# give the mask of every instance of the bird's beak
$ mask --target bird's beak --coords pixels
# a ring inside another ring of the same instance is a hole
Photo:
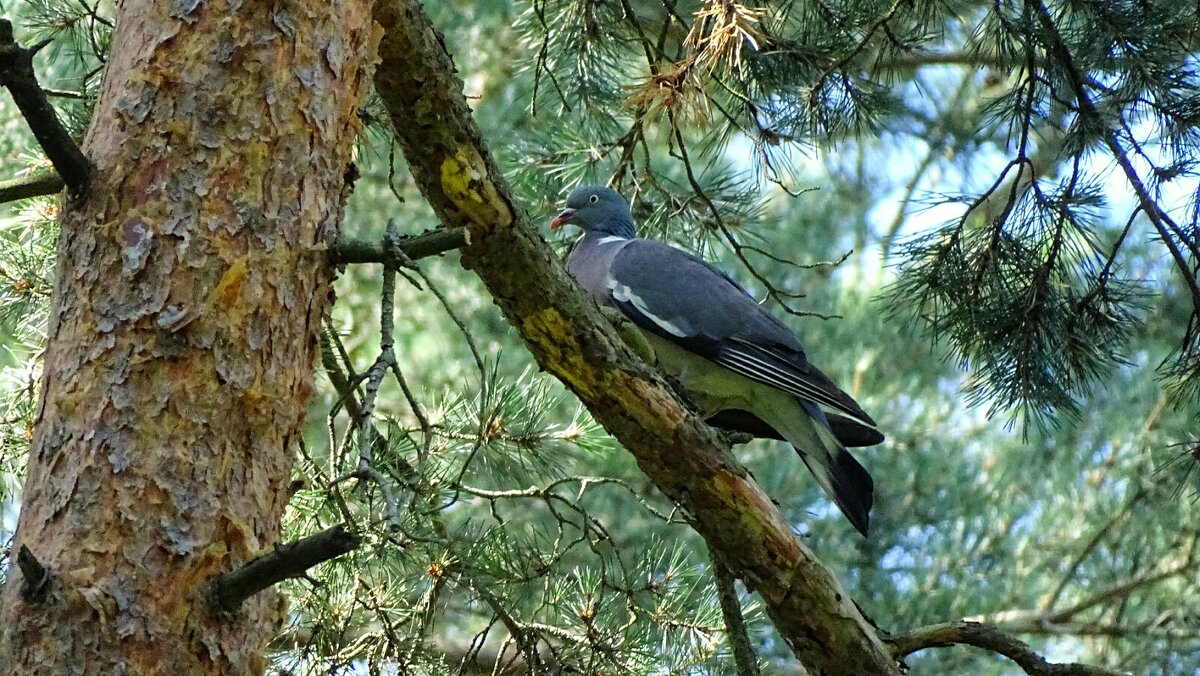
[[[556,229],[560,227],[571,220],[575,214],[575,210],[569,208],[564,210],[553,219],[550,224],[551,229]]]

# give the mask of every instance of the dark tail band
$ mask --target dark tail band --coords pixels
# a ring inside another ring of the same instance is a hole
[[[831,497],[845,516],[864,537],[868,536],[870,511],[873,504],[873,480],[865,468],[847,451],[843,449],[837,453],[831,466],[818,469],[828,471],[829,487],[832,493]],[[799,453],[807,466],[815,475],[819,471],[814,469],[805,453]]]

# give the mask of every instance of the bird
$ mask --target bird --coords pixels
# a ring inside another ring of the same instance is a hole
[[[820,485],[858,532],[867,537],[875,487],[869,472],[850,454],[846,447],[871,446],[885,441],[874,420],[827,376],[809,362],[798,337],[728,274],[690,253],[661,242],[637,237],[629,204],[619,192],[606,186],[584,186],[574,189],[549,226],[555,230],[569,223],[582,229],[583,235],[567,259],[567,271],[601,307],[615,308],[621,318],[632,323],[653,354],[654,365],[676,382],[709,425],[754,436],[784,440],[791,444]]]

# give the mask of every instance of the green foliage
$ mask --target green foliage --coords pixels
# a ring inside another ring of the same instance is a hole
[[[46,337],[46,322],[52,281],[54,243],[57,236],[56,211],[48,200],[32,200],[10,218],[0,218],[0,349],[0,488],[0,514],[9,514],[8,505],[20,495],[18,487],[23,474],[24,459],[32,434],[40,373],[40,358]]]
[[[887,445],[856,452],[877,480],[871,539],[854,535],[787,447],[758,440],[738,454],[876,623],[891,632],[967,617],[994,622],[1054,661],[1077,660],[1151,675],[1200,671],[1196,544],[1200,346],[1196,204],[1200,95],[1196,66],[1197,6],[1179,2],[892,0],[761,2],[518,0],[511,3],[429,2],[493,151],[533,220],[546,222],[577,183],[610,182],[630,197],[642,234],[681,244],[722,265],[796,328],[815,362],[862,403],[889,437]],[[368,538],[364,548],[285,586],[291,613],[271,652],[276,673],[522,673],[536,664],[549,673],[732,673],[734,668],[703,544],[632,462],[555,381],[530,372],[529,357],[480,284],[449,254],[401,271],[389,301],[378,266],[351,266],[338,281],[328,348],[330,377],[313,403],[285,528],[293,538],[345,521]],[[0,226],[1,509],[7,518],[15,505],[42,344],[54,233],[49,200],[14,207]],[[37,62],[47,86],[83,93],[54,99],[79,131],[86,126],[113,7],[40,0],[11,6],[20,39],[57,38]],[[382,125],[372,125],[360,144],[359,179],[342,229],[357,237],[381,237],[390,217],[411,235],[436,226]],[[988,653],[960,648],[924,651],[907,659],[915,674],[1011,674],[1015,667]],[[0,99],[3,178],[40,163],[15,111]],[[755,649],[771,674],[787,669],[790,653],[746,593],[742,596]],[[382,360],[381,306],[394,323],[395,365]],[[350,413],[371,403],[371,425]],[[566,253],[571,233],[551,244]],[[373,104],[367,121],[387,117]]]
[[[1108,234],[1103,244],[1090,228],[1105,200],[1100,184],[1075,185],[1076,174],[1065,185],[1035,186],[1008,205],[1010,223],[955,223],[918,236],[904,248],[906,270],[893,292],[911,303],[904,311],[923,318],[932,337],[953,343],[966,365],[987,375],[966,388],[970,402],[990,403],[993,413],[1021,406],[1038,422],[1046,420],[1056,411],[1075,412],[1078,398],[1123,360],[1121,350],[1136,321],[1140,302],[1149,292],[1145,285],[1121,273],[1107,253],[1126,232]]]
[[[38,56],[36,63],[41,84],[46,88],[65,124],[76,138],[81,138],[90,120],[92,106],[100,84],[105,56],[109,48],[115,10],[113,3],[103,0],[93,2],[59,2],[55,0],[27,0],[14,4],[13,20],[19,31],[18,40],[26,45],[46,38],[53,40]]]
[[[547,378],[524,376],[503,383],[491,368],[480,392],[471,397],[456,391],[428,410],[425,424],[404,425],[395,420],[379,431],[388,441],[371,459],[387,478],[383,484],[358,479],[352,488],[332,478],[341,466],[353,470],[357,458],[325,454],[311,446],[299,470],[309,487],[292,499],[293,527],[301,534],[345,519],[374,536],[370,544],[353,556],[325,565],[320,588],[297,583],[292,624],[280,638],[279,669],[329,669],[341,664],[394,662],[421,673],[450,673],[462,666],[506,660],[550,669],[591,673],[603,670],[642,673],[673,662],[681,669],[710,663],[722,653],[720,612],[706,574],[680,542],[670,543],[654,535],[655,528],[642,528],[638,546],[631,547],[600,518],[607,499],[626,500],[642,521],[679,524],[662,500],[645,501],[621,478],[567,473],[588,459],[575,449],[612,450],[603,433],[577,407],[564,426],[548,422],[547,415],[563,410],[562,394]],[[402,501],[405,508],[391,511],[388,501]]]

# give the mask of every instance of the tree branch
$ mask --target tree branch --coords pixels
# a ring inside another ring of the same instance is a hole
[[[899,658],[927,648],[960,645],[968,645],[984,649],[1009,658],[1031,676],[1118,676],[1122,673],[1097,667],[1075,663],[1051,663],[1036,653],[1025,643],[990,626],[970,621],[958,621],[919,628],[890,639]]]
[[[0,83],[7,88],[40,145],[69,189],[71,195],[76,198],[85,192],[92,170],[91,165],[59,120],[57,115],[37,81],[32,65],[32,57],[49,43],[44,41],[26,49],[15,43],[12,22],[0,18]]]
[[[1087,123],[1094,125],[1133,189],[1143,211],[1152,224],[1170,253],[1191,294],[1193,312],[1200,316],[1200,286],[1195,273],[1175,241],[1176,236],[1193,246],[1195,241],[1183,236],[1184,231],[1159,204],[1150,193],[1122,147],[1116,133],[1106,125],[1102,116],[1088,93],[1085,77],[1077,65],[1074,57],[1061,36],[1048,7],[1040,1],[1033,3],[1047,43],[1047,50],[1059,63],[1067,75],[1077,102],[1079,115]]]
[[[461,247],[467,243],[467,234],[464,228],[440,228],[400,239],[397,245],[410,261],[444,253]],[[334,264],[383,263],[399,268],[405,267],[405,260],[393,253],[389,244],[385,241],[371,241],[342,238],[337,243],[332,255]]]
[[[55,194],[62,190],[65,184],[62,178],[56,173],[52,171],[41,171],[22,177],[8,180],[0,181],[0,203],[7,203],[28,198]]]
[[[300,577],[311,567],[356,549],[360,543],[359,536],[345,531],[344,525],[340,524],[319,533],[279,546],[273,551],[257,558],[237,569],[220,575],[213,581],[211,589],[216,604],[227,613],[235,612],[246,599],[261,591],[286,579]]]
[[[971,618],[970,621],[985,621],[1009,631],[1020,633],[1055,633],[1068,634],[1073,632],[1059,628],[1072,626],[1077,616],[1094,607],[1123,600],[1138,590],[1190,572],[1195,567],[1190,560],[1165,570],[1155,570],[1143,575],[1131,578],[1113,586],[1102,589],[1069,607],[1057,610],[1050,605],[1043,609],[1029,610],[1012,610]]]
[[[1105,622],[1087,621],[1056,624],[1030,619],[1023,619],[1014,622],[1000,621],[993,625],[996,629],[1014,634],[1048,636],[1062,636],[1079,638],[1094,637],[1135,637],[1197,642],[1197,632],[1187,627],[1185,618],[1178,617],[1178,613],[1165,613],[1152,620],[1136,622]]]
[[[944,65],[963,66],[975,69],[1004,69],[1011,68],[1013,64],[998,56],[975,53],[968,51],[945,52],[927,51],[916,51],[907,53],[889,53],[878,57],[870,65],[871,72],[917,69],[922,67]]]
[[[18,550],[17,564],[21,571],[24,581],[20,593],[25,602],[38,603],[45,599],[51,578],[49,570],[41,564],[28,548],[23,543]]]
[[[353,421],[363,420],[363,403],[357,388],[361,380],[357,374],[346,373],[350,365],[349,360],[331,327],[327,325],[321,334],[321,361],[326,373],[339,396],[338,403],[348,414]],[[420,482],[420,473],[402,457],[396,457],[392,460],[410,489]],[[372,427],[369,431],[364,428],[363,433],[369,435],[376,450],[383,453],[388,439]],[[337,483],[342,477],[331,479],[331,483]],[[338,409],[336,405],[330,415],[335,415]],[[338,358],[345,359],[345,366]]]
[[[1149,489],[1143,486],[1139,488],[1126,502],[1123,507],[1113,514],[1101,527],[1096,530],[1067,567],[1065,573],[1044,605],[1043,615],[1055,606],[1069,585],[1074,579],[1077,571],[1090,554],[1098,547],[1106,535],[1119,523],[1129,516],[1132,511],[1149,493]]]
[[[415,0],[377,0],[374,16],[384,29],[375,81],[417,185],[445,227],[466,226],[470,241],[462,250],[463,265],[477,273],[542,368],[562,380],[634,457],[654,484],[687,511],[696,529],[749,588],[760,594],[767,612],[796,655],[815,673],[899,674],[898,663],[831,572],[816,558],[717,435],[681,403],[666,383],[635,357],[567,274],[553,252],[512,201],[511,194],[482,141],[442,40]]]
[[[759,676],[760,672],[757,662],[757,658],[746,628],[739,599],[736,590],[736,580],[731,570],[714,556],[712,556],[713,574],[728,638],[737,667],[738,676]]]

